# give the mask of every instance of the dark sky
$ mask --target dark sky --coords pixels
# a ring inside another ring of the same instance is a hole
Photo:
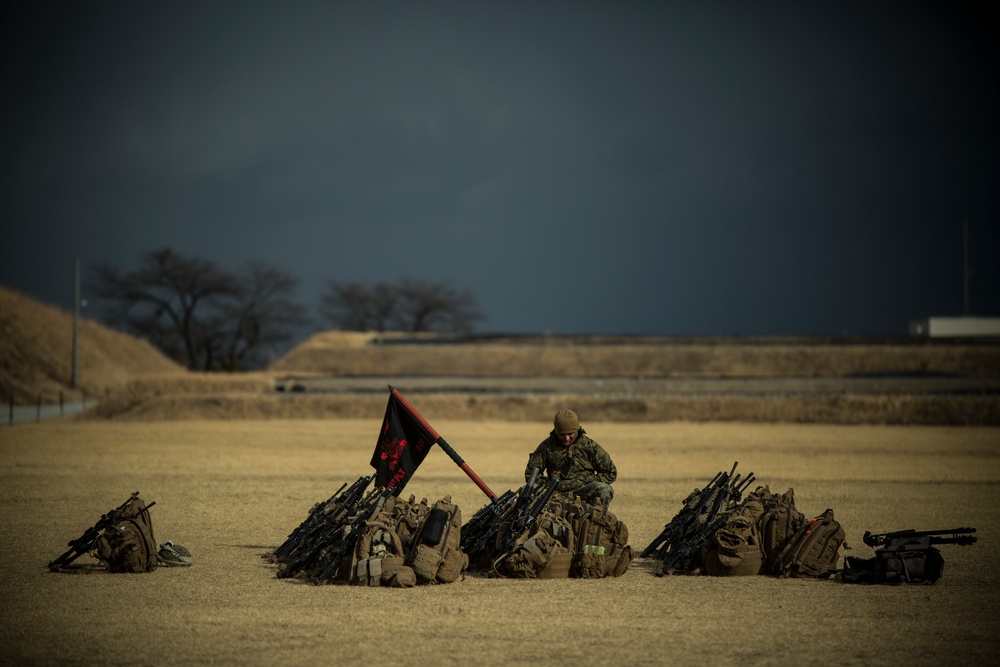
[[[905,334],[910,318],[964,314],[963,221],[968,222],[971,315],[1000,316],[1000,166],[997,14],[982,3],[944,2],[462,2],[23,2],[3,10],[4,54],[0,283],[69,310],[72,304],[74,259],[133,267],[142,253],[165,247],[236,270],[252,259],[276,266],[301,279],[299,301],[315,308],[328,279],[371,284],[411,275],[472,290],[488,317],[480,332],[732,334]]]

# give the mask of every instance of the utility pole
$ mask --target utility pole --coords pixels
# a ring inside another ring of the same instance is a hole
[[[78,387],[79,381],[79,365],[78,361],[79,335],[80,297],[80,261],[78,257],[75,262],[74,306],[73,317],[72,354],[72,371],[71,386],[74,388]]]
[[[963,314],[966,318],[970,316],[970,294],[969,286],[971,271],[969,264],[969,248],[968,219],[963,220],[963,277],[964,303]]]

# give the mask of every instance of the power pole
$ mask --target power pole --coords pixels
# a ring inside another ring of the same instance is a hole
[[[971,271],[969,264],[969,255],[968,222],[966,218],[963,222],[963,276],[964,304],[963,313],[965,317],[970,317],[970,294],[969,286]]]
[[[78,362],[79,332],[80,300],[80,261],[77,257],[75,264],[74,304],[73,319],[72,352],[72,371],[71,386],[74,388],[78,387],[79,381],[79,366]]]

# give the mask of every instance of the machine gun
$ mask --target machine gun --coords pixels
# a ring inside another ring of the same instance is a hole
[[[155,501],[131,513],[128,512],[130,506],[137,501],[142,504],[137,490],[122,504],[102,515],[98,521],[78,538],[68,543],[69,549],[55,560],[51,561],[48,565],[49,571],[56,572],[65,568],[82,555],[93,551],[97,540],[104,531],[122,520],[132,518],[146,511],[155,504]]]
[[[966,527],[935,531],[919,531],[911,529],[876,534],[866,531],[863,536],[863,542],[870,547],[878,547],[873,557],[867,558],[845,557],[844,567],[837,575],[844,583],[934,584],[942,577],[944,568],[944,558],[934,545],[950,544],[969,545],[977,542],[976,529]]]
[[[863,536],[864,543],[871,547],[893,548],[917,541],[932,545],[946,544],[969,545],[977,543],[977,537],[970,534],[977,532],[975,528],[964,527],[944,530],[930,531],[918,531],[911,529],[876,534],[866,531]]]

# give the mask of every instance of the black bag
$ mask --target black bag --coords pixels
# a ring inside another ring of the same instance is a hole
[[[886,547],[876,551],[874,557],[867,559],[845,557],[844,568],[840,573],[840,579],[847,583],[932,584],[939,580],[943,574],[944,560],[939,550],[930,543],[927,537],[917,537],[911,541]]]

